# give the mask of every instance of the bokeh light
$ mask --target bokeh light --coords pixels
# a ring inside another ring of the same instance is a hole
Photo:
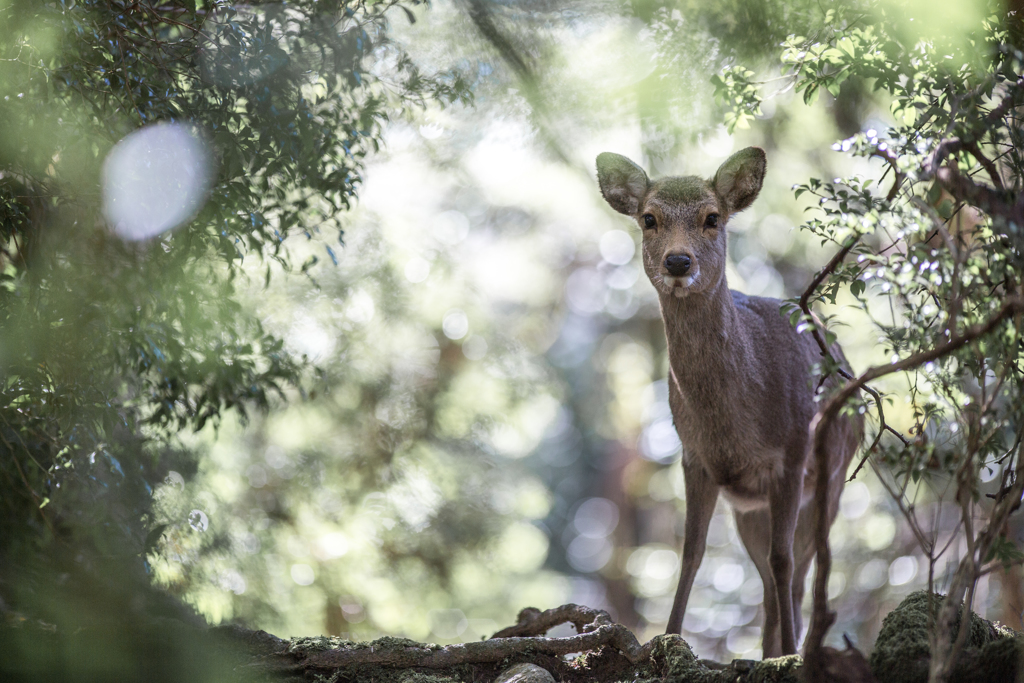
[[[212,162],[206,143],[194,127],[176,122],[162,122],[143,127],[127,135],[109,153],[104,163],[102,186],[104,216],[115,233],[126,240],[144,240],[181,225],[197,213],[206,199],[213,173]]]

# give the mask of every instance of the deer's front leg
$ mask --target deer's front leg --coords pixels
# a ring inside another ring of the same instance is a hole
[[[792,584],[794,566],[793,543],[799,514],[803,477],[802,467],[796,472],[787,467],[780,480],[776,481],[769,495],[770,539],[769,564],[774,582],[774,595],[765,595],[763,599],[776,601],[781,637],[782,655],[796,654],[796,640]]]
[[[688,464],[685,459],[683,463],[686,499],[686,512],[681,566],[679,582],[666,632],[670,634],[680,634],[684,614],[694,579],[704,554],[708,529],[718,496],[718,487],[700,463],[691,460]]]

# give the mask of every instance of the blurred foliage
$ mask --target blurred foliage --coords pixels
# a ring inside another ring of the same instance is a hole
[[[0,605],[15,625],[28,618],[56,626],[58,640],[74,633],[82,615],[131,614],[116,626],[128,634],[158,594],[147,591],[143,550],[151,550],[161,534],[146,523],[154,489],[171,468],[189,478],[197,469],[197,454],[183,448],[177,435],[218,423],[228,412],[243,418],[300,384],[307,363],[242,308],[239,288],[260,275],[241,266],[261,261],[265,283],[272,264],[304,272],[340,248],[343,214],[353,201],[366,155],[379,147],[384,122],[416,105],[465,100],[471,95],[454,73],[424,75],[386,35],[388,16],[407,21],[409,8],[396,3],[305,2],[238,7],[221,2],[159,3],[65,1],[0,3],[0,229],[3,402],[0,408],[3,486],[0,509]],[[129,132],[152,122],[178,120],[192,127],[216,159],[209,199],[184,229],[141,242],[126,242],[112,235],[101,214],[102,166],[112,146]],[[320,247],[297,262],[287,238],[303,235]],[[110,670],[139,664],[113,658]],[[60,666],[37,654],[38,666]],[[16,670],[26,663],[4,658]]]
[[[540,434],[558,403],[543,387],[543,369],[515,349],[515,341],[460,300],[454,283],[434,280],[415,287],[395,252],[402,249],[384,216],[374,217],[349,238],[339,268],[319,273],[317,291],[298,279],[264,294],[268,325],[280,329],[286,342],[317,356],[331,391],[315,401],[295,404],[242,427],[225,425],[213,442],[200,433],[197,447],[210,449],[196,480],[186,485],[179,479],[158,491],[153,520],[167,527],[154,562],[157,580],[193,602],[212,619],[237,618],[281,634],[326,633],[362,638],[381,633],[403,633],[422,639],[476,639],[490,634],[508,617],[510,596],[546,602],[557,599],[557,578],[535,572],[546,558],[547,538],[528,521],[546,516],[550,498],[542,485],[514,463]],[[210,521],[208,533],[196,534],[184,521],[192,509]],[[443,270],[444,261],[434,261],[430,270]]]

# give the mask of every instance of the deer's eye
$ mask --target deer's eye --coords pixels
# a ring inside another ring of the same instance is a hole
[[[644,214],[642,218],[645,228],[655,228],[657,224],[656,218],[652,214]]]
[[[717,228],[719,215],[716,213],[710,213],[706,218],[705,223],[705,227],[710,228]]]

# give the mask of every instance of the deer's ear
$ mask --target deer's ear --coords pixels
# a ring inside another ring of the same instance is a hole
[[[648,179],[646,174],[641,168],[624,156],[605,152],[597,157],[598,180],[602,194],[611,207],[621,213],[635,217],[641,199],[648,188]]]
[[[762,149],[755,147],[748,147],[734,154],[725,161],[714,177],[713,184],[718,195],[726,201],[730,213],[738,212],[750,206],[756,198],[761,189],[766,169],[766,155]]]

